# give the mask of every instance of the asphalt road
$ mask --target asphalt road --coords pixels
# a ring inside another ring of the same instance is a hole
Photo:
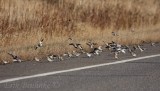
[[[120,64],[108,65],[100,67],[95,67],[93,68],[76,71],[67,72],[58,74],[51,75],[40,77],[25,79],[14,81],[12,82],[0,83],[0,91],[160,91],[160,56],[156,56],[158,57],[149,58],[145,59],[135,60],[131,62],[122,63]],[[131,59],[135,58],[129,55],[131,54],[124,55],[120,55],[120,59],[116,60],[113,58],[113,54],[109,54],[108,52],[103,52],[100,56],[96,56],[92,58],[86,58],[83,54],[82,56],[78,58],[67,59],[65,60],[66,61],[49,63],[45,61],[41,63],[33,62],[27,62],[8,65],[3,66],[2,64],[0,67],[0,81],[16,77],[21,77],[48,72],[60,71],[63,70],[76,68],[88,66],[93,65],[109,63],[115,62],[127,59]],[[160,54],[160,48],[159,43],[157,47],[150,47],[150,45],[145,45],[144,47],[148,49],[145,52],[141,53],[137,51],[138,58],[141,57],[152,55]]]

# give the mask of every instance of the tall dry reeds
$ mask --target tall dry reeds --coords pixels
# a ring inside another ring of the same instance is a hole
[[[68,42],[67,37],[74,37],[78,42],[85,43],[87,40],[92,39],[95,41],[100,42],[104,40],[109,41],[114,40],[123,43],[138,43],[142,40],[149,41],[159,41],[160,37],[158,36],[160,33],[159,29],[160,19],[160,0],[0,0],[0,43],[1,41],[0,48],[0,53],[2,54],[0,57],[2,59],[8,58],[6,52],[10,51],[14,51],[23,58],[28,58],[29,59],[37,55],[46,55],[50,53],[60,53],[64,52],[68,50],[73,50],[67,46]],[[41,38],[45,38],[45,46],[41,49],[37,51],[34,50],[34,46]],[[117,32],[122,35],[117,38],[111,36],[111,31]],[[130,29],[135,29],[135,33],[130,33]]]

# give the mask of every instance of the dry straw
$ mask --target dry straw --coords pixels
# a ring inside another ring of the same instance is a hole
[[[33,59],[36,55],[42,56],[42,57],[51,53],[56,53],[60,54],[64,52],[73,50],[68,45],[68,38],[71,37],[77,42],[83,43],[83,47],[88,40],[93,40],[101,45],[104,41],[109,42],[113,40],[125,44],[131,44],[140,43],[141,40],[148,41],[159,41],[160,37],[159,23],[160,19],[160,0],[0,0],[0,54],[1,52],[0,58],[3,60],[8,60],[9,56],[6,53],[9,51],[15,51],[18,55],[24,59],[29,60]],[[39,50],[34,50],[34,46],[38,43],[41,38],[44,38],[44,46]],[[111,34],[112,31],[116,32],[121,36],[117,37],[113,37]]]

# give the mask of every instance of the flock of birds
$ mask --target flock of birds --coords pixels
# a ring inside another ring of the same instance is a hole
[[[63,61],[67,56],[67,58],[78,57],[83,54],[87,55],[85,56],[89,58],[90,58],[96,55],[100,55],[100,53],[101,53],[105,50],[107,50],[114,55],[114,58],[117,59],[119,58],[119,54],[121,53],[124,54],[129,53],[131,56],[136,57],[137,55],[135,51],[138,50],[141,52],[145,51],[146,49],[147,48],[142,48],[142,46],[137,44],[135,45],[130,46],[126,45],[122,45],[113,41],[109,43],[107,43],[104,41],[103,40],[104,45],[98,45],[98,43],[95,43],[91,41],[89,41],[85,44],[90,48],[90,51],[89,52],[85,50],[82,46],[82,44],[78,43],[76,43],[73,41],[70,44],[69,42],[69,46],[72,46],[75,50],[71,52],[67,52],[63,54],[59,55],[59,54],[57,55],[49,54],[46,58],[48,62],[54,62],[56,60]],[[13,60],[12,60],[13,62],[12,63],[18,63],[22,62],[22,60],[19,56],[14,53],[9,52],[9,53],[7,54],[11,56]],[[44,46],[43,45],[44,39],[41,39],[37,45],[35,46],[35,50],[37,50]],[[4,65],[9,64],[10,62],[3,60],[2,63]],[[40,58],[35,57],[34,60],[38,62],[43,61],[39,59]],[[112,33],[113,36],[119,36],[113,32]],[[155,43],[154,44],[152,41],[151,46],[156,46]],[[73,40],[72,38],[69,38],[69,40]]]

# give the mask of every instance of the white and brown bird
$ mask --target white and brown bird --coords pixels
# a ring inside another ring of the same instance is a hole
[[[112,35],[115,36],[119,36],[117,32],[112,32]]]
[[[114,56],[117,60],[119,57],[118,56],[118,52],[114,52]]]
[[[143,48],[139,45],[137,45],[138,49],[142,52],[146,49]]]
[[[92,50],[96,44],[97,45],[98,44],[91,41],[90,41],[86,43]]]
[[[40,62],[40,59],[36,57],[33,59],[37,62]]]
[[[73,54],[69,52],[63,54],[64,58],[66,56],[69,58],[73,57]]]
[[[14,53],[9,52],[8,54],[13,58],[13,62],[22,62],[22,60]]]
[[[62,55],[58,55],[58,57],[59,61],[63,61],[64,59]]]
[[[87,57],[89,57],[89,59],[92,55],[93,54],[89,53],[86,52]]]
[[[73,56],[74,55],[77,57],[81,56],[80,55],[80,53],[79,53],[74,50],[73,52]]]
[[[53,62],[56,56],[53,55],[49,55],[48,54],[47,59],[49,62]]]
[[[100,52],[102,52],[103,51],[102,46],[98,46],[99,53]]]
[[[83,50],[83,46],[82,48],[81,44],[75,43],[71,43],[68,45],[72,45],[74,48],[78,49]]]
[[[60,57],[58,56],[60,55],[51,55],[51,54],[47,56],[47,60],[50,62],[56,61],[54,60]]]
[[[151,42],[151,46],[155,47],[156,45],[155,44],[157,43]]]
[[[89,52],[95,54],[96,55],[100,55],[100,51],[101,52],[98,48],[94,48],[93,51]]]
[[[2,61],[2,65],[10,64],[9,63],[9,61],[3,60]]]
[[[134,49],[133,51],[130,47],[129,49],[129,46],[127,46],[129,53],[134,57],[138,56],[137,55],[134,51]]]
[[[41,39],[37,45],[36,44],[35,50],[36,50],[44,45],[43,44],[44,39]]]

